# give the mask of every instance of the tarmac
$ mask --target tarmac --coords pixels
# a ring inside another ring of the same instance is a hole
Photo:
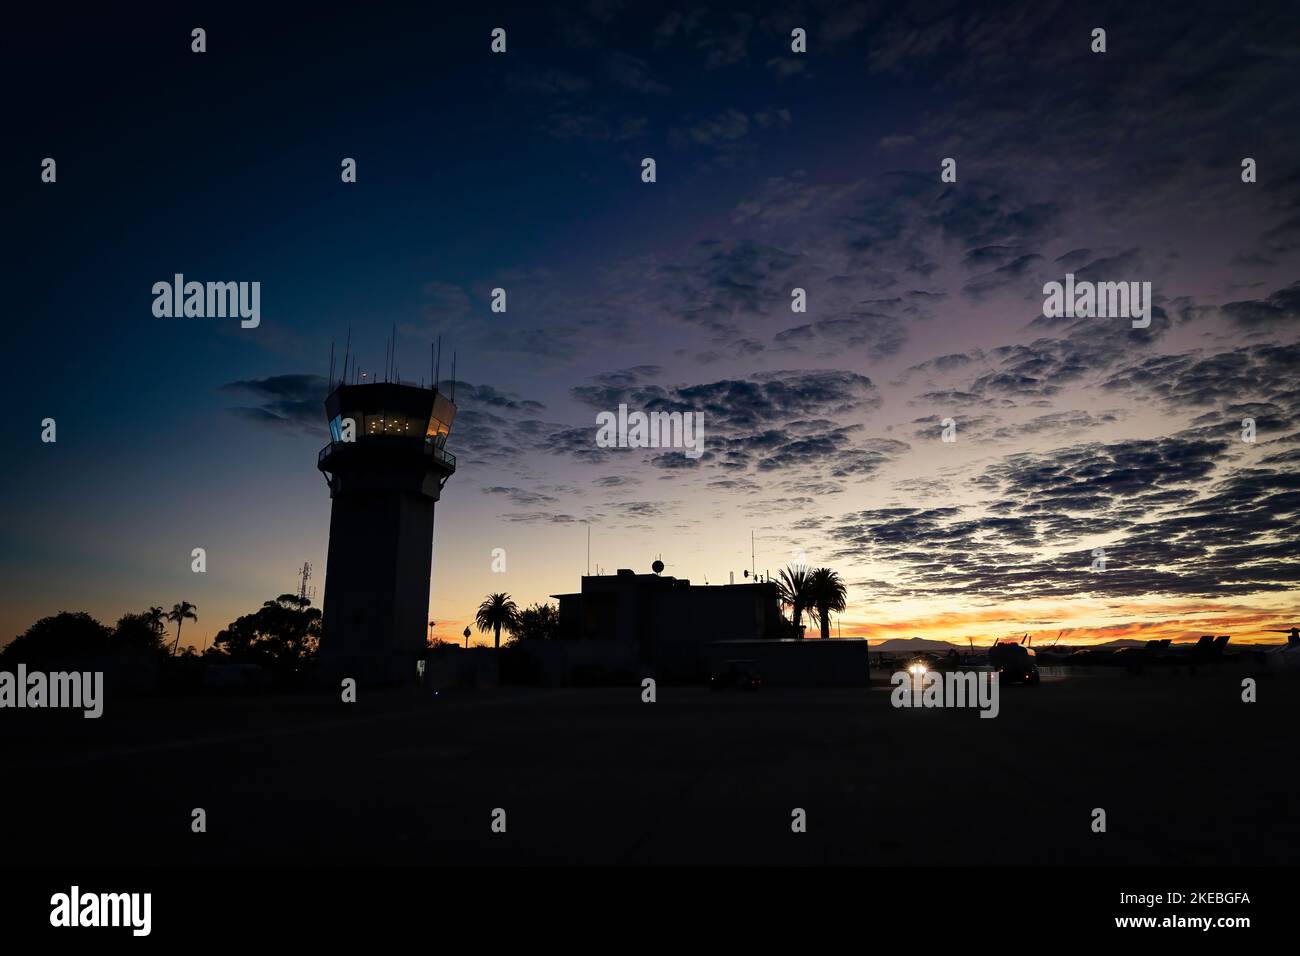
[[[893,708],[886,674],[867,688],[766,688],[754,691],[659,686],[655,703],[643,703],[639,687],[362,693],[356,705],[319,695],[106,701],[103,717],[28,711],[0,713],[0,803],[7,865],[342,864],[469,865],[481,864],[1294,865],[1300,857],[1300,816],[1291,812],[1297,785],[1295,730],[1300,709],[1300,680],[1288,675],[1258,674],[1257,703],[1243,703],[1240,671],[1203,669],[1199,672],[1048,674],[1037,687],[1003,687],[997,719],[980,719],[978,709]],[[196,807],[206,814],[206,833],[191,830]],[[804,810],[806,833],[791,829],[798,809]],[[1097,808],[1105,811],[1105,832],[1093,831]]]

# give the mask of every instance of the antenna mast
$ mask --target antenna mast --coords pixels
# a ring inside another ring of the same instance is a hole
[[[347,375],[350,352],[350,342],[351,330],[349,325],[345,351],[345,359],[342,372],[341,384],[346,385],[347,383]]]

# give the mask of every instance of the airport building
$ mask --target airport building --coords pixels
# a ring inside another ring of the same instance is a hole
[[[552,595],[559,603],[561,639],[613,642],[634,649],[636,662],[664,678],[698,678],[707,672],[706,643],[719,640],[774,641],[785,635],[777,588],[773,582],[695,586],[688,580],[654,574],[637,574],[628,569],[620,569],[613,575],[583,575],[580,592]]]
[[[339,384],[325,401],[332,441],[319,452],[318,467],[326,477],[332,502],[319,663],[323,678],[330,683],[349,676],[364,685],[414,684],[426,644],[435,505],[457,462],[444,448],[456,411],[454,401],[438,391],[390,381],[367,384]]]

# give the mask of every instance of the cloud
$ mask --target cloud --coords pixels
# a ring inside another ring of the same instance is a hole
[[[513,93],[533,93],[549,96],[563,96],[584,93],[590,90],[592,85],[590,81],[584,77],[553,67],[534,71],[518,70],[510,72],[505,79],[506,88]]]
[[[536,413],[544,410],[546,406],[539,401],[523,398],[515,393],[501,391],[489,385],[475,385],[469,382],[448,380],[439,383],[439,389],[449,394],[454,394],[458,407],[480,405],[506,410]]]
[[[1229,302],[1222,307],[1223,313],[1238,327],[1249,329],[1262,328],[1271,331],[1280,331],[1284,323],[1293,322],[1300,318],[1300,280],[1261,299]]]
[[[1294,516],[1300,508],[1300,476],[1279,467],[1230,468],[1235,443],[1227,437],[1206,439],[1193,432],[1158,439],[1086,444],[1007,456],[972,479],[989,506],[878,508],[846,515],[829,532],[850,553],[898,567],[903,593],[942,599],[946,594],[995,601],[1049,597],[1218,596],[1293,588],[1300,574],[1294,560]],[[1103,545],[1107,558],[1106,571],[1092,570],[1093,548]]]
[[[480,490],[485,494],[500,495],[506,496],[512,504],[521,505],[541,505],[554,503],[557,499],[551,496],[514,487],[499,486],[484,487]]]
[[[540,128],[553,137],[559,139],[576,139],[591,142],[621,143],[646,135],[648,120],[644,117],[623,117],[613,118],[598,114],[567,111],[551,113]]]
[[[220,391],[250,397],[257,401],[257,405],[232,408],[230,412],[255,424],[297,434],[319,437],[326,433],[324,401],[329,386],[325,376],[303,373],[272,376],[267,378],[235,381],[220,386]]]
[[[1300,366],[1300,344],[1277,345],[1261,344],[1208,355],[1193,352],[1174,355],[1158,355],[1117,370],[1102,383],[1102,388],[1116,393],[1126,393],[1136,400],[1155,400],[1173,409],[1196,410],[1207,406],[1237,404],[1248,401],[1274,403],[1293,419],[1300,411],[1300,389],[1295,382],[1295,369]]]
[[[613,52],[607,59],[607,67],[610,78],[616,83],[641,94],[663,94],[671,92],[670,87],[651,78],[645,61],[625,53]]]
[[[770,57],[764,65],[782,78],[799,74],[806,68],[806,60],[799,55]]]
[[[881,401],[870,378],[853,372],[834,370],[787,370],[758,373],[743,379],[729,379],[695,385],[668,387],[646,384],[629,387],[602,386],[598,392],[579,385],[570,392],[578,400],[598,408],[604,408],[624,402],[649,411],[703,411],[711,429],[727,432],[743,432],[774,423],[803,418],[829,416],[878,407]]]
[[[746,113],[736,109],[727,109],[709,118],[698,121],[687,127],[674,127],[670,132],[670,143],[679,148],[691,145],[713,148],[718,148],[745,138],[750,130],[750,120]]]

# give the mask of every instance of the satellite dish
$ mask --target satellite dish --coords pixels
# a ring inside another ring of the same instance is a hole
[[[664,563],[661,560],[657,559],[652,564],[652,570],[656,575],[661,573],[665,567]]]

